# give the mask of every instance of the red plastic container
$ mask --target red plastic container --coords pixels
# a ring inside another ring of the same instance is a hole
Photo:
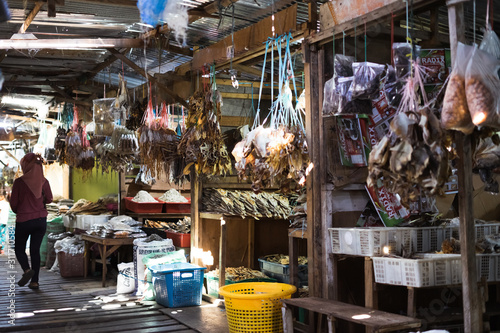
[[[191,213],[191,201],[189,197],[187,203],[185,203],[165,202],[165,206],[166,208],[165,212],[168,213],[184,213],[188,214]]]
[[[63,277],[80,277],[84,276],[84,255],[83,253],[75,255],[74,256],[68,253],[62,252],[58,252],[57,257],[60,270],[60,275]]]
[[[166,231],[166,234],[167,238],[172,239],[174,246],[179,247],[190,247],[190,234],[186,234],[168,231]]]
[[[132,201],[133,197],[125,197],[125,207],[129,210],[136,213],[162,213],[163,205],[164,203],[156,199],[159,202],[155,203],[140,203]]]

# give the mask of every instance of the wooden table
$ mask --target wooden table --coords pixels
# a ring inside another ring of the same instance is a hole
[[[124,245],[133,245],[134,238],[105,238],[84,234],[82,234],[82,238],[85,242],[84,263],[84,277],[88,276],[87,275],[89,258],[89,250],[91,246],[90,242],[91,243],[97,244],[101,258],[103,267],[102,274],[102,286],[105,287],[106,276],[107,272],[106,260],[113,252],[119,248]],[[92,267],[94,271],[95,268],[95,258],[93,258]]]
[[[307,298],[283,299],[283,305],[286,310],[284,315],[285,333],[293,333],[293,323],[291,307],[300,307],[327,317],[328,329],[328,333],[335,333],[335,328],[334,323],[335,319],[339,319],[348,321],[363,325],[369,328],[370,332],[376,333],[387,332],[391,332],[406,329],[418,328],[421,324],[420,320],[400,315],[340,302],[312,297]]]

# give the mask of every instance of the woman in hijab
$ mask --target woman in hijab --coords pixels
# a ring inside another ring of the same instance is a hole
[[[39,289],[40,251],[41,243],[46,230],[47,215],[48,215],[45,204],[52,202],[52,192],[48,181],[44,178],[42,165],[43,161],[42,157],[33,153],[28,153],[20,161],[23,175],[14,181],[10,203],[12,211],[16,214],[15,245],[15,252],[17,259],[23,270],[22,278],[18,282],[18,286],[23,286],[31,280],[28,287],[32,289]],[[30,267],[27,255],[25,250],[27,241],[29,236],[31,236],[30,244],[31,268]]]

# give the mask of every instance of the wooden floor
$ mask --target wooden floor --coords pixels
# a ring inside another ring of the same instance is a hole
[[[166,314],[165,308],[152,301],[147,305],[138,301],[135,297],[115,296],[115,287],[102,288],[100,278],[62,278],[59,273],[51,272],[43,268],[40,273],[40,290],[34,290],[18,286],[17,282],[21,275],[17,273],[14,280],[10,281],[11,275],[7,256],[0,254],[0,332],[35,332],[39,333],[72,332],[90,332],[95,333],[118,332],[180,332],[187,333],[200,331],[186,325]],[[17,272],[21,271],[20,267],[16,265]],[[15,319],[9,316],[11,311]]]

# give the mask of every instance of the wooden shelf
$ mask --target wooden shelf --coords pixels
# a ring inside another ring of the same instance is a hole
[[[288,230],[289,237],[305,239],[307,239],[307,230],[298,229],[290,228]]]
[[[136,213],[128,211],[124,213],[128,216],[142,219],[147,218],[182,218],[186,216],[190,216],[190,213],[140,213]]]

